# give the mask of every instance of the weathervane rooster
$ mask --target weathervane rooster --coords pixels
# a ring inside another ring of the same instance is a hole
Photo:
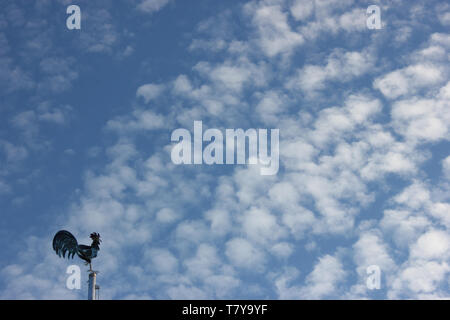
[[[92,240],[92,244],[90,246],[84,245],[79,245],[75,237],[69,232],[65,230],[59,230],[55,235],[53,241],[53,248],[58,256],[65,258],[66,253],[68,252],[67,258],[73,258],[76,253],[79,257],[85,261],[85,265],[89,264],[90,268],[89,270],[92,271],[91,260],[97,256],[97,252],[100,250],[99,245],[101,241],[100,238],[100,234],[94,232],[89,235]]]

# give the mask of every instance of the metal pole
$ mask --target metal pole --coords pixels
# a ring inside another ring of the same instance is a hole
[[[96,300],[96,293],[95,295],[96,287],[96,276],[97,272],[95,271],[91,271],[89,274],[89,278],[88,295],[88,300]]]
[[[100,300],[100,286],[98,285],[95,286],[96,294],[96,299],[94,300]]]

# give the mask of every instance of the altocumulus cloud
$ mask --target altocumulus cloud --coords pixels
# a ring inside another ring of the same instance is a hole
[[[64,12],[66,1],[30,4],[24,0],[9,4],[0,16],[0,90],[5,98],[0,110],[4,113],[0,135],[0,198],[3,215],[0,240],[14,244],[7,248],[0,266],[0,298],[84,298],[85,290],[71,291],[65,288],[67,262],[57,258],[51,250],[51,238],[57,229],[69,229],[87,243],[89,232],[100,232],[104,241],[94,267],[101,271],[102,299],[225,298],[325,299],[330,298],[448,298],[450,185],[449,127],[450,87],[448,57],[450,39],[447,33],[449,8],[436,1],[381,4],[383,29],[367,30],[365,7],[357,1],[265,0],[207,6],[210,1],[194,3],[174,0],[110,1],[78,2],[86,20],[77,34],[60,26],[54,12]],[[205,128],[280,128],[280,167],[277,175],[261,176],[256,165],[215,166],[178,165],[172,164],[170,133],[177,128],[188,128],[201,119]],[[366,285],[367,266],[378,265],[383,275],[380,290],[369,290]],[[189,6],[198,6],[195,16]]]

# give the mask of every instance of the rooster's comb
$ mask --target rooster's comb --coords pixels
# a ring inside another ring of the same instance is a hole
[[[90,238],[93,240],[97,239],[98,241],[100,238],[100,234],[95,232],[94,232],[90,234]]]

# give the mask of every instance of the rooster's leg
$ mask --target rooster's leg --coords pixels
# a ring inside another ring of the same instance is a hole
[[[89,267],[89,271],[93,271],[92,270],[91,262],[86,261],[84,264],[87,266],[88,264],[90,268]]]

